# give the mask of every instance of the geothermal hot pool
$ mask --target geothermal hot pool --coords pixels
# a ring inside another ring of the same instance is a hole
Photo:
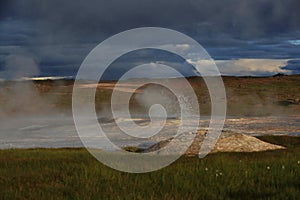
[[[54,115],[52,116],[44,117],[22,116],[9,119],[2,119],[0,123],[0,149],[17,148],[34,148],[38,147],[45,148],[74,147],[82,147],[83,145],[77,133],[72,116],[60,115]],[[253,135],[276,134],[295,135],[300,136],[300,116],[273,116],[271,117],[227,117],[224,128],[224,130]],[[109,120],[103,120],[101,123],[102,129],[107,133],[109,133],[109,137],[112,142],[119,146],[127,146],[131,145],[145,147],[153,144],[159,141],[171,138],[177,130],[181,120],[175,119],[167,119],[165,126],[159,134],[148,139],[134,138],[125,134],[121,134],[120,130],[114,122]],[[135,118],[137,119],[117,119],[121,123],[127,120],[132,120],[141,125],[148,123],[147,119]],[[95,144],[91,143],[90,146],[104,149],[108,148],[106,142],[99,144],[99,137],[104,137],[99,135]],[[208,129],[209,117],[204,117],[200,121],[200,125],[199,129]]]

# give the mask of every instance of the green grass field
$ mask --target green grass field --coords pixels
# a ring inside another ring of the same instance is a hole
[[[285,145],[290,147],[286,150],[282,150],[254,153],[222,153],[212,154],[203,159],[195,157],[183,157],[164,169],[150,173],[142,174],[130,174],[116,171],[105,166],[92,157],[85,149],[31,149],[21,150],[13,149],[0,151],[0,198],[5,199],[300,199],[300,149],[298,143],[291,138],[282,140],[268,136],[262,139],[267,140],[284,141]]]

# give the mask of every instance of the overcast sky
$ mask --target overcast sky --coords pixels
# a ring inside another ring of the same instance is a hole
[[[18,0],[0,0],[0,79],[13,78],[19,78],[23,76],[74,76],[86,55],[100,42],[113,35],[132,28],[153,26],[173,29],[184,33],[198,41],[208,52],[216,62],[222,74],[227,75],[255,75],[259,76],[270,75],[277,73],[300,74],[300,0],[170,0],[93,0],[89,1],[79,0],[28,0],[24,1]],[[150,62],[171,63],[177,68],[184,68],[183,72],[187,75],[192,75],[192,67],[172,54],[146,50],[141,52],[134,52],[116,61],[107,74],[107,78],[115,78],[134,65]]]

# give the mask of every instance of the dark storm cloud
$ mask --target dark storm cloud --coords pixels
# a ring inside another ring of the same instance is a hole
[[[23,20],[15,19],[7,18],[9,19],[0,20],[0,47],[3,46],[7,46],[14,45],[21,46],[30,45],[32,40],[33,40],[37,33],[36,34],[35,26],[34,26],[32,21],[28,20]]]
[[[186,33],[198,38],[212,38],[217,40],[227,36],[243,39],[251,39],[299,30],[300,26],[300,13],[298,10],[300,3],[298,0],[250,0],[228,0],[224,1],[214,0],[173,0],[172,2],[165,0],[132,0],[128,1],[118,0],[104,1],[92,0],[88,1],[76,0],[69,1],[49,0],[43,1],[35,0],[19,1],[13,0],[6,4],[8,10],[1,18],[14,17],[40,21],[39,28],[50,34],[58,34],[64,39],[85,41],[98,41],[118,32],[132,28],[144,26],[160,26],[172,28]],[[230,43],[230,40],[223,40],[223,43]],[[61,38],[53,38],[54,41]]]
[[[292,44],[287,42],[288,38],[298,38],[293,36],[287,38],[285,37],[275,37],[261,41],[259,40],[253,40],[245,41],[242,43],[229,46],[225,46],[213,47],[208,46],[206,49],[215,59],[224,60],[228,59],[251,58],[255,58],[260,59],[264,58],[283,59],[291,59],[300,57],[300,46]]]
[[[73,65],[74,73],[88,52],[100,42],[112,35],[128,29],[146,26],[154,26],[170,28],[183,32],[199,41],[215,59],[262,58],[274,58],[287,59],[300,57],[300,46],[286,41],[300,39],[300,13],[298,9],[300,5],[300,0],[228,0],[224,1],[216,0],[142,0],[116,0],[106,1],[92,0],[88,1],[78,0],[67,1],[51,0],[29,0],[25,1],[11,0],[2,0],[0,7],[0,65],[8,54],[22,53],[34,56],[42,69],[41,72],[54,73],[61,68],[60,73],[70,72]]]
[[[105,72],[102,77],[104,79],[114,79],[118,80],[126,71],[132,67],[136,67],[136,66],[149,63],[158,64],[162,64],[170,66],[174,68],[184,76],[188,77],[189,76],[194,76],[199,75],[194,72],[194,67],[179,56],[169,52],[160,50],[150,49],[142,49],[144,50],[133,51],[123,55],[114,61],[111,65]],[[116,70],[118,72],[116,75]]]
[[[235,0],[228,0],[224,1],[214,0],[175,0],[171,1],[163,0],[135,0],[125,1],[121,0],[101,1],[96,0],[84,1],[80,0],[66,1],[52,0],[42,1],[36,0],[18,1],[14,0],[9,2],[11,13],[15,16],[28,19],[34,19],[40,21],[41,28],[51,32],[64,35],[66,33],[71,34],[68,36],[83,36],[87,34],[91,36],[97,36],[98,40],[102,36],[107,36],[132,28],[143,26],[160,26],[173,28],[199,37],[218,36],[225,34],[233,35],[238,38],[247,39],[299,30],[300,24],[300,14],[298,10],[300,3],[298,0]],[[11,15],[8,12],[6,16]],[[80,39],[84,40],[84,38],[75,38]]]
[[[281,69],[288,70],[292,71],[293,73],[298,74],[300,73],[300,60],[292,60],[288,61],[287,65],[283,67],[281,67]]]

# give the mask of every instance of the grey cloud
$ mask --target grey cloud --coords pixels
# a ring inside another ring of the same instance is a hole
[[[289,61],[288,61],[287,65],[282,67],[281,68],[281,69],[288,70],[289,70],[296,74],[300,74],[300,60],[291,60]]]

